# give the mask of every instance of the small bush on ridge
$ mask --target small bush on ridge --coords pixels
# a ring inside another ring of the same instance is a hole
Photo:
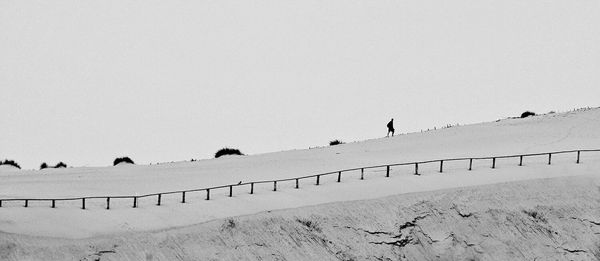
[[[2,161],[0,161],[0,165],[8,165],[13,166],[19,169],[21,169],[20,165],[16,162],[13,160],[9,160],[5,159],[2,163]]]
[[[68,166],[63,162],[58,162],[60,163],[56,163],[58,164],[53,167],[55,168],[65,168]]]
[[[115,166],[120,163],[136,164],[128,157],[118,157],[120,158],[116,158],[113,163],[113,166]]]
[[[330,141],[329,144],[331,146],[342,144],[343,144],[345,143],[341,141],[336,139],[337,140]]]
[[[218,158],[225,155],[243,155],[240,150],[236,149],[228,148],[225,148],[221,149],[215,153],[215,158]]]
[[[534,116],[537,115],[533,112],[529,111],[526,111],[521,114],[521,118],[525,118],[530,116]]]
[[[40,166],[40,170],[48,168],[65,168],[67,167],[67,163],[66,165],[65,163],[61,161],[61,162],[58,163],[54,166],[49,166],[47,163],[43,162]]]

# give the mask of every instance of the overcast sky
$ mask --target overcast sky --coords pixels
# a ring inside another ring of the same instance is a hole
[[[473,123],[520,115],[525,109],[540,113],[600,105],[600,0],[455,0],[363,1],[341,0],[198,1],[60,0],[0,0],[0,158],[14,159],[25,168],[37,168],[43,162],[54,164],[60,161],[76,166],[107,166],[115,157],[127,155],[139,164],[209,158],[224,145],[239,148],[243,153],[252,154],[327,145],[330,140],[354,141],[386,136],[386,122],[395,117],[396,132],[412,132],[452,123]]]

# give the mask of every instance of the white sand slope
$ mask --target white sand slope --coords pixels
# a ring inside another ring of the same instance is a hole
[[[131,195],[205,187],[257,180],[288,178],[354,167],[445,158],[486,156],[577,149],[600,149],[600,109],[569,113],[544,115],[525,119],[512,119],[367,141],[317,149],[291,151],[250,156],[176,163],[153,166],[120,166],[114,167],[57,169],[38,171],[0,172],[0,198],[55,197],[110,195]],[[437,173],[438,164],[420,167],[421,176],[412,175],[412,168],[392,168],[391,178],[385,178],[384,169],[366,172],[364,180],[359,180],[359,172],[345,174],[341,183],[334,182],[335,177],[323,179],[321,186],[314,186],[312,181],[302,181],[300,189],[293,189],[294,182],[279,184],[278,191],[272,192],[272,184],[257,186],[254,195],[249,194],[249,188],[236,188],[233,198],[226,197],[228,191],[214,192],[210,201],[205,201],[203,192],[187,194],[187,203],[181,205],[179,195],[163,198],[162,206],[156,206],[155,197],[141,200],[138,208],[131,208],[132,200],[115,200],[111,202],[111,210],[104,209],[104,200],[89,201],[86,210],[81,210],[78,202],[60,203],[52,210],[47,203],[30,203],[29,208],[22,208],[22,202],[12,203],[5,202],[0,210],[0,231],[13,234],[9,238],[27,240],[27,236],[64,238],[113,237],[130,238],[145,232],[156,236],[153,231],[193,225],[217,219],[283,209],[296,208],[335,202],[372,199],[402,194],[516,181],[579,176],[593,179],[600,174],[600,153],[582,154],[582,164],[575,164],[575,154],[554,156],[552,165],[547,165],[547,157],[526,158],[525,166],[517,167],[518,159],[498,160],[496,169],[491,169],[488,161],[475,162],[473,171],[467,171],[466,162],[446,164],[444,173]],[[503,185],[485,187],[492,193],[504,189]],[[348,211],[367,203],[356,203],[341,211]],[[203,255],[189,255],[188,258],[199,258]],[[65,245],[74,243],[65,239]],[[309,214],[316,210],[305,209]],[[25,247],[16,245],[10,249]],[[12,255],[15,251],[5,250]],[[168,255],[163,260],[171,260]],[[82,254],[76,251],[72,255]]]
[[[597,260],[600,255],[600,174],[523,181],[398,195],[368,200],[337,202],[322,205],[264,212],[259,214],[214,220],[206,223],[164,230],[110,235],[83,239],[60,239],[0,233],[0,259],[5,260],[441,260]]]
[[[346,168],[443,158],[483,156],[526,153],[570,149],[600,148],[600,109],[574,113],[554,114],[522,119],[515,119],[398,136],[317,149],[291,151],[251,156],[147,166],[120,165],[115,167],[52,169],[40,171],[23,171],[1,174],[0,198],[19,198],[122,195],[131,195],[207,187],[256,180],[279,179],[312,174]],[[372,198],[403,193],[544,177],[588,174],[593,170],[585,165],[560,164],[563,160],[569,163],[574,161],[574,154],[554,157],[557,167],[543,168],[534,167],[530,163],[544,164],[545,158],[527,159],[525,167],[516,169],[514,159],[511,163],[498,162],[499,169],[489,170],[489,162],[476,162],[473,173],[466,171],[465,163],[447,164],[445,174],[436,174],[437,165],[420,167],[424,176],[414,177],[411,169],[393,169],[391,179],[381,179],[383,172],[366,173],[367,181],[357,182],[358,173],[338,185],[324,179],[323,186],[316,187],[303,185],[301,190],[290,189],[294,184],[281,184],[278,192],[269,194],[272,185],[256,186],[256,195],[248,195],[249,187],[243,191],[236,189],[234,198],[226,198],[227,191],[213,192],[212,201],[203,201],[204,192],[187,194],[188,204],[176,204],[180,196],[165,197],[163,206],[155,207],[155,198],[141,200],[137,209],[131,209],[131,200],[113,200],[111,212],[104,210],[104,200],[88,202],[88,211],[79,210],[79,202],[57,204],[58,209],[50,209],[47,201],[39,206],[34,203],[28,208],[11,207],[6,201],[0,211],[2,221],[0,231],[50,236],[81,237],[133,230],[159,229],[192,224],[227,216],[249,214],[266,210],[304,206],[336,201]],[[589,157],[600,158],[597,154],[583,155],[583,162]],[[577,171],[562,171],[577,167]]]

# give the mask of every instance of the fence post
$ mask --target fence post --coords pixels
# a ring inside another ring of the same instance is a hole
[[[232,190],[233,186],[231,184],[229,187],[229,197],[232,197]]]
[[[338,183],[341,182],[341,172],[342,171],[338,172],[338,176],[337,181]]]
[[[137,197],[134,197],[133,208],[137,208]]]
[[[320,177],[320,175],[315,176],[317,177],[316,184],[317,185],[319,185]]]
[[[520,158],[519,166],[522,166],[523,160],[523,155],[521,155]]]
[[[182,202],[180,203],[186,203],[186,193],[184,190],[182,193]]]
[[[295,182],[295,188],[298,189],[299,187],[299,179],[296,179]]]
[[[274,186],[273,191],[277,191],[277,181],[274,181]]]
[[[253,194],[254,192],[254,183],[251,183],[251,187],[250,194]]]
[[[55,208],[55,201],[53,198],[52,203],[52,208]]]
[[[28,201],[26,198],[24,207],[28,207]]]
[[[577,162],[575,163],[579,164],[580,162],[580,151],[577,151]]]
[[[390,166],[388,166],[390,165],[386,166],[386,177],[389,177],[390,171]]]
[[[414,175],[420,175],[418,172],[418,163],[415,163],[415,171]]]
[[[549,153],[548,156],[549,156],[548,159],[548,165],[551,165],[551,159],[552,153]]]
[[[107,207],[106,208],[107,210],[110,209],[110,197],[107,197],[107,201],[106,199],[107,203]]]
[[[210,200],[210,189],[206,189],[206,193],[207,191],[206,196],[206,200]]]
[[[82,198],[82,209],[86,209],[85,200],[85,198]]]
[[[443,171],[443,160],[440,160],[440,168],[439,172],[442,173]]]
[[[494,156],[492,164],[492,169],[494,169],[496,164],[496,159]]]
[[[361,168],[361,175],[360,179],[363,180],[364,180],[364,168]]]
[[[161,204],[161,198],[162,194],[158,194],[157,203],[158,206],[162,205]]]
[[[472,169],[472,165],[473,161],[472,157],[469,162],[469,169],[467,170],[471,171]]]

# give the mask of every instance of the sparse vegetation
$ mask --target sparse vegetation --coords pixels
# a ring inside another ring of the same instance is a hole
[[[54,166],[49,166],[47,163],[43,162],[40,166],[40,170],[48,168],[65,168],[68,166],[63,162],[62,161],[58,163]]]
[[[221,226],[221,230],[230,230],[236,227],[236,223],[234,219],[232,218],[230,218],[226,220],[225,221]]]
[[[530,116],[534,116],[537,115],[533,112],[529,111],[526,111],[521,114],[521,118],[525,118]]]
[[[305,218],[297,218],[296,221],[305,226],[310,230],[314,231],[321,232],[321,229],[318,222]]]
[[[60,162],[58,163],[53,167],[56,168],[66,168],[67,166],[64,162]]]
[[[244,155],[241,151],[237,149],[227,148],[223,148],[221,149],[215,153],[215,158],[218,158],[225,155]]]
[[[16,162],[14,160],[10,160],[6,159],[4,161],[0,161],[0,165],[9,165],[15,167],[19,169],[21,169],[20,165]]]
[[[535,210],[523,210],[522,212],[529,216],[533,218],[534,220],[539,221],[546,223],[547,221],[543,214]]]
[[[345,143],[341,141],[336,139],[337,140],[330,141],[329,144],[331,146],[342,144],[343,144]]]
[[[113,165],[115,166],[121,163],[136,164],[128,157],[119,157],[114,160]]]

